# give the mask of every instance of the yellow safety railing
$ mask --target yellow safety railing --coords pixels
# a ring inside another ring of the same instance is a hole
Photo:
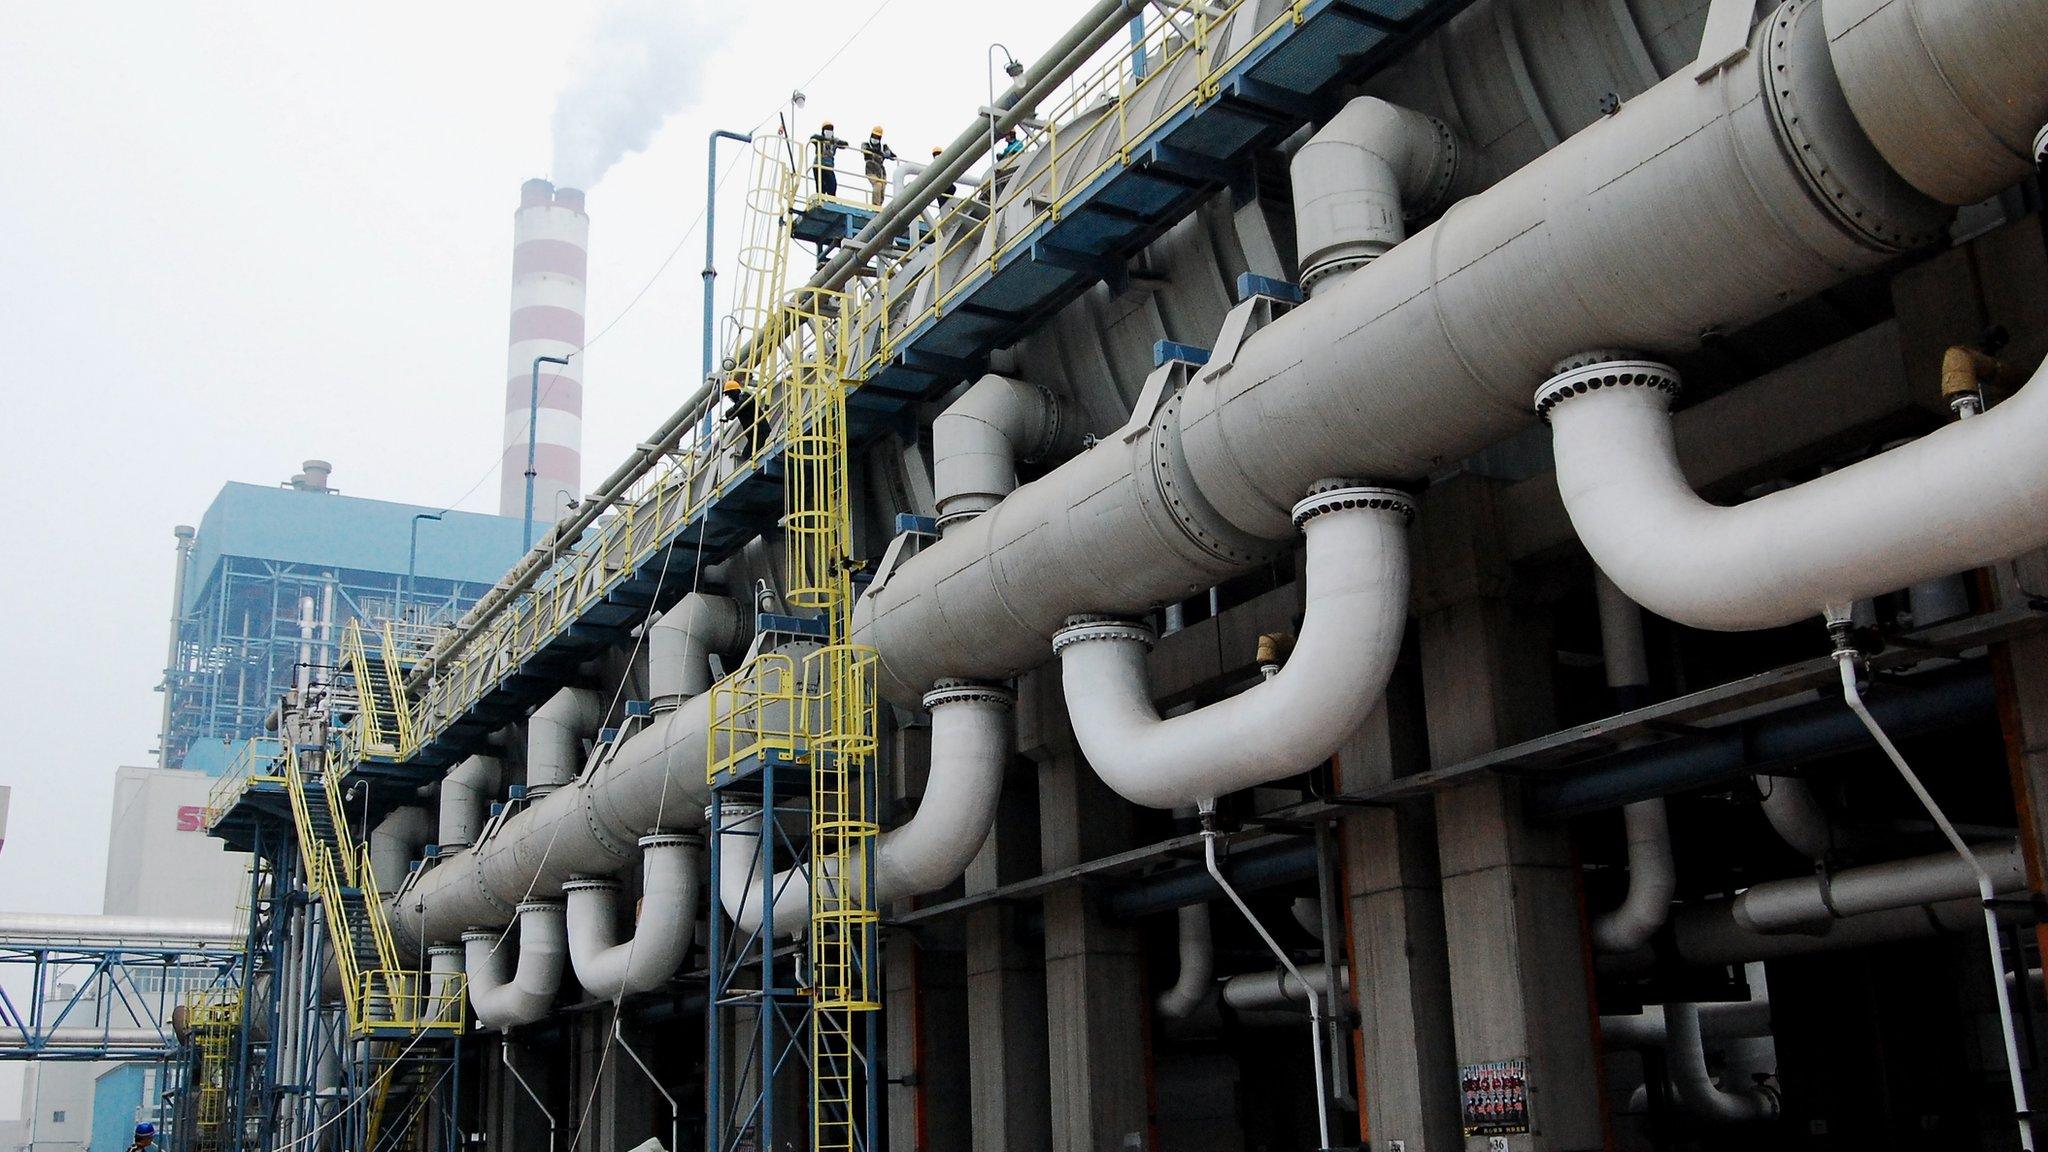
[[[1073,83],[1057,107],[1022,126],[1015,149],[1002,148],[980,189],[963,188],[914,235],[910,244],[878,259],[872,273],[850,296],[848,375],[862,380],[893,358],[903,335],[948,311],[983,273],[992,272],[1045,222],[1057,220],[1101,175],[1129,164],[1135,149],[1186,108],[1217,97],[1221,79],[1276,35],[1301,22],[1309,0],[1178,0],[1154,8],[1141,44],[1126,43]],[[997,235],[989,236],[990,221],[1000,222]],[[1255,25],[1264,11],[1272,17]]]
[[[198,1146],[219,1147],[229,1134],[222,1130],[228,1119],[230,1064],[234,1036],[242,1024],[242,1004],[239,992],[215,990],[188,994],[185,1001],[186,1017],[197,1058],[194,1074],[192,1113]]]
[[[458,1032],[464,1024],[459,1012],[450,1012],[450,1003],[459,1003],[466,987],[460,976],[432,974],[406,968],[401,961],[366,849],[355,846],[343,812],[337,771],[323,771],[318,785],[309,782],[296,750],[287,749],[283,764],[308,888],[321,903],[341,978],[353,1036],[385,1030]],[[375,967],[364,967],[354,950],[355,934],[348,913],[345,889],[357,892],[377,958]],[[332,832],[324,837],[315,826],[307,796],[311,787],[322,788]]]
[[[417,748],[419,733],[415,710],[406,685],[407,672],[428,652],[441,630],[386,620],[375,624],[353,619],[346,628],[342,648],[342,668],[353,680],[357,696],[357,715],[348,742],[354,760],[365,754],[406,758]]]
[[[206,826],[211,830],[253,785],[262,783],[285,784],[282,765],[285,748],[281,741],[272,737],[260,737],[245,741],[237,752],[229,767],[210,789],[205,812]]]
[[[713,784],[732,771],[773,752],[795,761],[801,754],[808,705],[806,684],[799,678],[800,667],[792,657],[779,651],[758,654],[733,674],[715,684],[708,694],[709,722],[707,748],[707,780]]]

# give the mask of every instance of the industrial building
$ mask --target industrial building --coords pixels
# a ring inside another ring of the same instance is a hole
[[[254,725],[207,804],[208,832],[261,862],[235,991],[181,1023],[168,1146],[188,1150],[619,1152],[636,1149],[1060,1152],[1364,1149],[1380,1152],[2033,1147],[2048,1023],[2040,927],[2048,769],[2048,392],[2048,250],[2038,165],[2048,158],[2048,2],[2009,0],[1100,0],[992,102],[962,93],[960,136],[870,202],[859,170],[823,180],[811,128],[739,139],[749,213],[706,383],[594,484],[580,475],[580,375],[545,384],[582,341],[584,196],[529,181],[518,213],[501,506],[536,531],[459,613],[325,612],[311,584],[273,593],[261,622],[208,606],[204,653],[267,629],[263,700],[219,705],[172,687],[171,712]]]

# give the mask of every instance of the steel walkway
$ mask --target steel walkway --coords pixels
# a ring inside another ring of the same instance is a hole
[[[1121,278],[1126,261],[1210,196],[1246,176],[1258,152],[1332,110],[1343,86],[1375,71],[1470,0],[1238,0],[1180,9],[1202,15],[1156,32],[1151,50],[1157,77],[1174,76],[1175,51],[1185,54],[1179,92],[1148,106],[1158,114],[1139,125],[1119,112],[1147,92],[1144,67],[1123,56],[1104,67],[1108,88],[1085,111],[1095,124],[1114,114],[1120,137],[1099,165],[1035,208],[1036,216],[912,313],[882,267],[864,283],[883,332],[849,366],[848,430],[856,447],[897,426],[904,409],[979,373],[990,352],[1020,340],[1091,285]],[[695,567],[723,560],[756,536],[775,532],[783,510],[785,473],[779,445],[768,435],[748,453],[693,446],[606,519],[436,674],[418,706],[418,738],[393,756],[363,749],[359,771],[419,780],[485,746],[485,737],[552,693],[576,664],[627,638],[631,628],[688,592]],[[1228,20],[1249,14],[1266,22],[1228,45],[1221,42]],[[1059,164],[1058,118],[1039,132]],[[915,258],[914,244],[887,257],[891,265]]]

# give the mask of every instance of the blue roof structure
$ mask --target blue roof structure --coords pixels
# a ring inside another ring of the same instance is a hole
[[[184,608],[189,611],[203,594],[207,577],[226,556],[366,572],[405,574],[414,515],[439,511],[431,507],[361,498],[336,493],[228,482],[205,513],[199,529]],[[447,510],[440,521],[420,523],[416,571],[419,578],[489,585],[496,582],[523,553],[521,519]]]

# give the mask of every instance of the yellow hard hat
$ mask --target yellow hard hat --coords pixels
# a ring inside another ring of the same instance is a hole
[[[733,377],[729,377],[722,383],[722,391],[726,393],[735,393],[742,391],[742,385],[738,379]]]
[[[931,155],[935,157],[940,156],[943,152],[943,148],[934,146],[931,150]]]
[[[871,135],[875,136],[879,136],[883,135],[884,131],[883,127],[880,125],[876,125],[872,130]]]
[[[829,131],[834,129],[834,124],[830,121],[824,121],[821,126],[823,130]]]

